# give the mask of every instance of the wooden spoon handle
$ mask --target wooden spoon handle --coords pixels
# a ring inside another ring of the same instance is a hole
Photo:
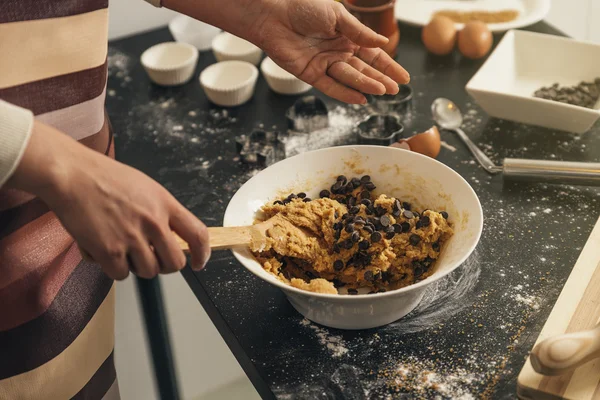
[[[559,375],[572,370],[589,361],[600,356],[600,325],[590,330],[560,335],[548,338],[536,345],[531,353],[530,358],[533,367],[536,372],[546,375]]]
[[[209,227],[208,229],[210,240],[210,248],[213,250],[217,250],[230,249],[235,247],[246,246],[250,245],[251,241],[251,233],[250,231],[251,227]],[[189,244],[176,234],[174,234],[182,250],[188,252],[189,250]]]

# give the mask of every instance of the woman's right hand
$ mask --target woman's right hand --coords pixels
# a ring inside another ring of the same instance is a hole
[[[193,269],[202,269],[211,255],[206,226],[175,199],[167,190],[143,173],[107,157],[88,148],[49,126],[36,121],[28,146],[18,167],[8,182],[8,186],[35,194],[44,200],[76,241],[82,250],[90,255],[102,268],[109,277],[120,280],[126,278],[130,270],[140,277],[151,278],[158,274],[178,271],[185,266],[186,259],[171,231],[175,232],[190,245]]]

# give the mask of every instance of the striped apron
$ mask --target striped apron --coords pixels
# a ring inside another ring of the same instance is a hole
[[[114,283],[95,265],[82,260],[76,244],[54,215],[41,200],[28,193],[0,188],[0,399],[118,399],[119,395],[113,359],[114,337]],[[54,127],[91,148],[112,157],[114,153],[110,126],[104,110],[107,76],[107,48],[108,0],[0,0],[0,99],[31,110],[38,120]]]

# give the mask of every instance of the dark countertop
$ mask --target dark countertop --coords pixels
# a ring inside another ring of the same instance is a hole
[[[394,398],[450,398],[486,395],[496,398],[515,398],[517,376],[600,212],[600,190],[591,188],[541,185],[503,185],[500,177],[491,177],[477,166],[463,146],[451,133],[442,133],[445,146],[437,159],[458,171],[471,184],[481,200],[485,218],[483,236],[474,254],[463,267],[430,288],[418,308],[399,322],[369,331],[338,331],[320,327],[303,319],[292,307],[281,292],[245,270],[228,251],[215,253],[207,268],[197,274],[186,267],[184,277],[263,398],[300,399],[351,399],[384,398],[391,392]],[[151,85],[138,60],[141,52],[153,44],[171,39],[166,28],[111,43],[109,53],[108,111],[116,133],[117,157],[158,180],[209,226],[219,226],[230,196],[255,172],[239,163],[233,138],[259,126],[285,128],[284,112],[297,98],[274,95],[260,76],[254,98],[245,105],[225,112],[209,104],[196,79],[179,88],[165,89]],[[419,40],[419,30],[403,27],[398,59],[411,73],[415,97],[415,110],[403,120],[410,131],[430,128],[429,105],[439,95],[453,99],[466,114],[465,131],[498,163],[505,157],[600,161],[600,129],[578,136],[488,118],[469,98],[463,87],[481,64],[455,56],[440,58],[427,55]],[[357,111],[349,107],[335,110],[339,122],[351,118]],[[209,51],[201,54],[197,73],[215,60]],[[541,32],[559,33],[542,22],[530,29]]]

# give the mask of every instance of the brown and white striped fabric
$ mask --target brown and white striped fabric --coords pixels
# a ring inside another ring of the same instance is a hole
[[[0,399],[118,399],[119,395],[113,359],[114,337],[114,283],[96,265],[83,261],[75,243],[54,215],[41,200],[27,193],[0,188]],[[112,134],[104,109],[107,75],[107,46],[108,0],[0,0],[0,99],[32,111],[37,119],[55,127],[94,150],[113,156]]]

